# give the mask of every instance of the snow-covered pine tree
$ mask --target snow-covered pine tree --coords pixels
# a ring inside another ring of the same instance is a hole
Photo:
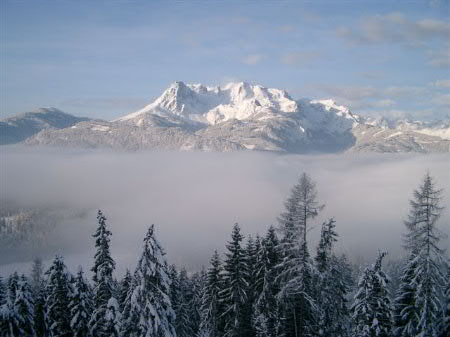
[[[6,284],[5,295],[1,309],[0,332],[1,336],[9,337],[13,337],[19,334],[20,320],[18,316],[14,306],[19,279],[18,273],[14,273],[8,277]]]
[[[45,285],[43,265],[41,258],[36,258],[33,262],[32,266],[30,282],[33,295],[35,313],[34,316],[34,322],[35,332],[37,337],[44,337],[46,333],[45,328]]]
[[[227,250],[226,254],[226,258],[224,262],[224,287],[220,294],[222,303],[224,307],[223,317],[225,323],[224,332],[224,336],[231,337],[245,337],[242,329],[243,321],[243,307],[247,300],[247,296],[246,291],[248,287],[247,278],[247,265],[245,259],[245,252],[241,245],[243,238],[238,224],[236,223],[233,228],[230,242],[226,246]]]
[[[330,260],[332,256],[332,251],[334,243],[337,242],[338,233],[335,230],[335,220],[332,218],[322,224],[320,240],[317,249],[317,253],[315,259],[317,268],[320,273],[324,273],[328,269],[330,264]]]
[[[257,296],[254,307],[253,321],[255,332],[257,337],[274,337],[278,336],[278,330],[280,322],[279,311],[279,305],[277,302],[277,295],[280,289],[277,281],[276,283],[277,267],[280,262],[281,257],[278,249],[279,242],[274,229],[271,225],[268,231],[262,242],[258,253],[258,257],[256,266],[255,285]]]
[[[95,256],[94,266],[92,267],[94,287],[94,304],[95,308],[90,320],[90,326],[91,334],[95,337],[100,337],[107,336],[105,331],[106,327],[106,317],[107,305],[110,298],[114,296],[114,284],[112,274],[115,267],[115,263],[110,254],[110,240],[111,232],[107,229],[106,218],[99,209],[97,216],[98,226],[94,235],[96,251]]]
[[[282,333],[288,336],[302,337],[311,335],[318,330],[317,321],[319,311],[314,299],[314,292],[312,281],[314,267],[309,254],[307,243],[307,233],[310,228],[309,221],[317,216],[324,206],[317,201],[317,193],[315,184],[308,175],[304,173],[292,189],[291,194],[285,203],[285,211],[279,217],[281,237],[280,248],[282,255],[282,260],[280,264],[280,271],[277,279],[281,284],[281,290],[278,296],[283,306],[283,320]]]
[[[89,322],[94,308],[91,291],[88,284],[83,275],[83,272],[81,266],[75,278],[73,286],[73,292],[69,307],[71,315],[71,326],[73,337],[86,337],[91,336]]]
[[[438,325],[438,332],[437,336],[440,337],[446,337],[450,336],[450,268],[447,268],[446,283],[446,285],[442,302],[442,313],[439,324]]]
[[[3,278],[4,277],[0,276],[0,307],[5,303],[6,295],[6,287],[4,283]]]
[[[13,337],[17,336],[32,337],[36,336],[34,328],[34,305],[31,288],[28,281],[23,274],[20,278],[17,273],[13,273],[9,278],[0,309],[0,335],[6,337]]]
[[[119,290],[118,301],[121,313],[123,310],[125,301],[130,288],[132,283],[132,277],[130,271],[127,269],[123,279],[121,281],[119,285]]]
[[[201,271],[193,274],[191,278],[192,296],[189,304],[192,309],[191,316],[192,324],[192,328],[194,332],[195,336],[198,336],[200,332],[201,318],[201,308],[202,304],[203,292],[205,288],[206,280],[206,272],[203,268]]]
[[[201,323],[199,336],[210,337],[219,337],[223,335],[223,307],[220,296],[223,286],[222,271],[223,271],[219,255],[217,251],[215,251],[211,259],[209,268],[207,272],[206,282],[203,294],[201,310]]]
[[[141,309],[137,302],[139,300],[136,296],[140,295],[134,291],[137,286],[136,271],[131,280],[127,295],[123,304],[121,326],[121,332],[122,336],[137,337],[141,336],[139,323],[141,314],[140,313]]]
[[[182,310],[181,306],[183,305],[183,300],[181,297],[181,292],[179,278],[179,273],[176,266],[173,264],[168,267],[168,274],[170,278],[169,296],[171,301],[172,307],[175,313],[176,317],[174,325],[177,331],[177,326],[180,319],[180,311]]]
[[[186,269],[182,269],[179,273],[175,281],[178,285],[178,289],[176,289],[178,299],[177,302],[177,306],[174,308],[176,316],[175,325],[175,329],[178,337],[189,337],[195,335],[192,318],[192,314],[193,308],[191,305],[191,301],[193,296],[191,280],[189,280]]]
[[[143,251],[134,274],[132,285],[126,299],[122,322],[121,335],[129,337],[175,337],[176,333],[174,328],[175,318],[175,314],[172,307],[169,295],[170,289],[170,278],[168,274],[168,267],[165,259],[163,250],[154,235],[154,224],[149,228],[144,241]]]
[[[27,279],[23,274],[18,281],[16,294],[14,306],[20,323],[19,328],[19,335],[25,337],[35,337],[34,320],[34,304],[33,300],[32,291]]]
[[[105,336],[112,337],[121,337],[121,313],[120,309],[119,304],[115,297],[111,297],[108,301],[107,305],[107,309],[105,315]]]
[[[242,309],[242,323],[243,323],[241,328],[243,335],[250,337],[255,336],[254,325],[252,321],[253,312],[255,300],[257,296],[256,290],[257,291],[255,282],[256,278],[257,267],[258,253],[261,245],[259,235],[255,241],[251,235],[248,238],[246,247],[244,252],[247,269],[247,279],[246,277],[247,287],[246,291],[247,299]]]
[[[417,309],[415,305],[415,292],[416,290],[412,282],[417,266],[417,260],[415,254],[411,254],[406,264],[403,268],[403,272],[400,280],[400,284],[397,290],[396,295],[393,312],[394,318],[394,335],[397,337],[405,337],[416,336],[418,325],[418,316]]]
[[[2,327],[5,325],[6,321],[6,317],[4,317],[4,310],[6,314],[6,308],[5,306],[7,293],[7,289],[4,281],[2,276],[0,276],[0,334],[2,331]]]
[[[436,335],[436,322],[439,318],[440,312],[440,300],[445,283],[442,266],[447,264],[443,256],[443,250],[439,248],[439,242],[442,235],[435,226],[443,209],[440,205],[442,190],[436,188],[433,178],[427,173],[418,189],[414,191],[413,198],[410,202],[410,210],[408,219],[405,223],[408,232],[405,237],[406,247],[410,254],[409,263],[405,266],[401,286],[396,301],[396,316],[402,318],[397,320],[397,331],[407,336],[410,332],[419,337],[432,336]]]
[[[47,277],[46,288],[45,292],[46,294],[45,310],[46,328],[51,337],[71,337],[72,333],[70,325],[70,311],[68,310],[72,293],[71,284],[71,276],[67,270],[62,257],[56,256],[46,273]]]
[[[333,254],[333,246],[337,239],[338,235],[335,229],[335,220],[331,219],[322,224],[320,241],[317,248],[317,254],[315,258],[317,269],[316,280],[317,296],[317,301],[320,311],[319,319],[318,323],[319,327],[319,335],[324,336],[332,336],[339,337],[348,336],[349,332],[349,311],[346,298],[350,290],[351,271],[346,262],[345,257],[340,259]]]
[[[388,278],[382,269],[382,261],[387,253],[380,253],[374,265],[365,269],[358,283],[358,288],[352,308],[354,327],[354,335],[360,337],[392,337],[392,319],[391,306],[387,286]]]

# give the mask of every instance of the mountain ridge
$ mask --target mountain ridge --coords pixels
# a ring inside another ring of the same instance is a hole
[[[45,129],[59,129],[68,127],[80,122],[91,120],[88,118],[73,116],[53,107],[48,107],[46,108],[40,108],[31,112],[25,112],[0,120],[0,145],[12,144],[20,142]]]
[[[329,153],[349,151],[360,152],[448,152],[450,140],[450,123],[432,124],[405,121],[394,126],[382,119],[374,120],[354,114],[349,108],[338,104],[332,100],[294,100],[286,91],[242,82],[212,87],[196,84],[188,84],[178,81],[173,83],[155,100],[141,109],[111,121],[91,120],[84,120],[64,128],[46,128],[26,139],[24,144],[99,148],[103,147],[128,150],[153,149],[215,151],[254,150],[296,153]]]

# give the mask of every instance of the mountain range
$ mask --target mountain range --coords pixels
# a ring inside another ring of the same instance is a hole
[[[384,118],[370,119],[354,114],[347,107],[339,105],[332,100],[295,100],[285,91],[242,82],[212,87],[196,84],[191,85],[175,81],[161,96],[140,110],[111,121],[95,120],[71,116],[53,108],[42,109],[0,121],[0,143],[7,144],[22,142],[28,145],[46,145],[63,147],[106,148],[125,150],[138,150],[142,149],[218,151],[253,150],[298,153],[371,152],[450,152],[450,120],[431,123],[410,121],[390,122]]]

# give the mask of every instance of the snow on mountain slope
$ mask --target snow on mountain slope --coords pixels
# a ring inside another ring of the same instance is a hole
[[[368,120],[352,113],[347,107],[339,105],[331,100],[294,100],[283,90],[268,88],[243,82],[228,84],[224,86],[209,87],[199,84],[187,85],[182,82],[175,82],[156,100],[139,111],[126,115],[111,122],[101,121],[87,121],[59,130],[44,130],[26,140],[27,144],[86,147],[106,147],[130,150],[151,149],[218,151],[250,150],[273,151],[297,153],[357,151],[394,152],[448,152],[450,141],[446,138],[449,132],[449,125],[402,124],[394,125],[383,119],[377,120]]]
[[[295,113],[298,108],[296,103],[284,90],[266,88],[257,85],[253,86],[245,82],[235,83],[230,83],[223,87],[207,87],[200,84],[187,85],[182,82],[175,82],[157,99],[151,104],[136,112],[115,120],[118,121],[133,121],[137,124],[149,114],[155,114],[163,116],[175,115],[189,121],[212,125],[232,119],[242,120],[247,119],[259,119],[274,118],[283,113]]]
[[[89,120],[85,118],[76,117],[65,113],[55,108],[49,107],[51,108],[41,108],[32,112],[28,112],[4,119],[0,121],[0,144],[13,144],[24,140],[42,130],[52,128],[59,129],[71,126],[79,122]]]
[[[424,134],[426,135],[439,137],[443,139],[450,140],[450,119],[444,121],[440,121],[433,123],[426,123],[418,121],[412,121],[414,122],[403,120],[397,122],[395,128],[404,131],[414,131],[418,133]]]
[[[356,139],[355,144],[347,151],[354,152],[378,152],[382,153],[403,152],[418,152],[422,153],[435,152],[450,152],[450,141],[437,136],[420,133],[413,130],[403,130],[396,128],[379,127],[367,124],[361,124],[352,129]]]

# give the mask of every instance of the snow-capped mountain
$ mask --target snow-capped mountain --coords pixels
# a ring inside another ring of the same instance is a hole
[[[214,151],[254,150],[299,153],[355,151],[396,152],[449,152],[448,125],[420,125],[416,123],[392,125],[383,120],[368,120],[352,113],[348,108],[330,100],[294,100],[286,91],[245,83],[230,83],[224,86],[209,87],[198,84],[191,85],[176,81],[156,100],[139,110],[112,121],[84,121],[63,129],[46,129],[26,140],[26,144],[87,147],[105,147],[130,150],[145,149],[193,150]]]
[[[35,111],[23,113],[15,116],[0,120],[0,144],[12,144],[22,141],[44,129],[52,129],[50,128],[59,129],[69,127],[79,122],[88,120],[90,119],[77,117],[67,114],[55,108],[41,108]]]
[[[233,119],[242,120],[258,120],[276,118],[283,114],[295,113],[298,109],[296,102],[283,90],[265,88],[261,86],[252,86],[246,82],[236,83],[231,83],[223,87],[207,87],[200,84],[194,85],[187,85],[182,82],[175,82],[157,99],[153,103],[136,112],[117,119],[117,121],[135,121],[137,125],[150,114],[156,114],[165,117],[177,116],[185,120],[208,125],[213,125]]]

